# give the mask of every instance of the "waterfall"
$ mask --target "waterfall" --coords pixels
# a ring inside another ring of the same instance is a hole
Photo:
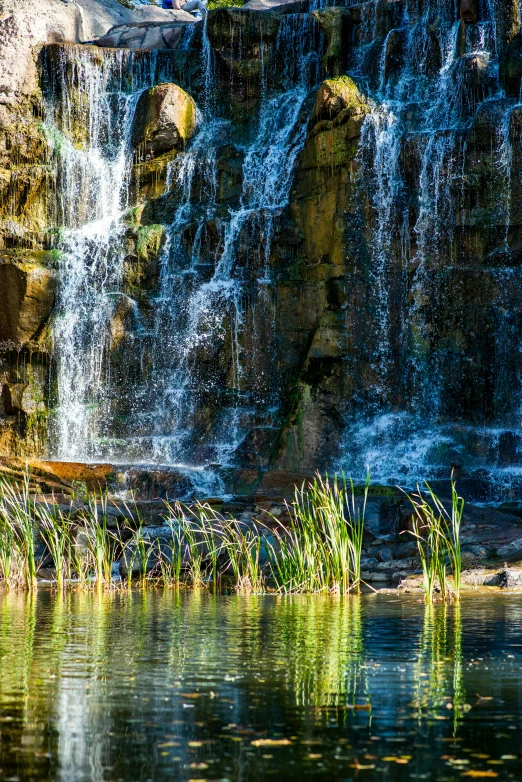
[[[325,446],[326,457],[358,476],[369,466],[375,482],[408,484],[447,477],[451,464],[504,486],[520,483],[522,370],[517,302],[521,297],[515,205],[521,186],[519,174],[520,98],[506,95],[501,69],[506,43],[506,20],[500,0],[479,0],[477,23],[460,22],[457,0],[368,0],[364,3],[346,2],[342,11],[351,42],[344,65],[368,104],[355,157],[346,162],[340,203],[351,202],[346,214],[336,214],[336,234],[350,223],[350,238],[310,259],[297,214],[308,194],[291,192],[299,155],[317,130],[308,122],[327,47],[314,14],[265,14],[233,9],[191,27],[175,53],[114,51],[63,45],[48,46],[45,125],[56,163],[56,197],[52,202],[61,281],[54,324],[57,403],[51,440],[54,458],[167,467],[189,477],[196,494],[226,494],[223,477],[240,467],[262,472],[274,454],[300,382],[312,389],[327,363],[348,376],[346,399],[334,390],[318,414],[344,424],[340,454]],[[196,135],[170,161],[161,191],[142,197],[135,183],[135,157],[131,142],[135,108],[143,89],[172,81],[191,92],[199,111]],[[288,362],[294,375],[288,380],[281,354],[281,278],[292,287],[292,262],[303,265],[303,284],[316,285],[312,264],[343,290],[356,280],[345,304],[328,290],[318,330],[331,315],[331,342],[307,376],[306,342]],[[143,261],[136,248],[148,235],[155,237],[155,256]],[[331,347],[345,323],[346,345]],[[326,37],[337,16],[321,17]],[[308,173],[300,169],[296,181],[306,189]],[[329,52],[324,59],[338,63],[343,55]],[[279,462],[293,468],[291,453]]]
[[[237,145],[242,157],[241,188],[237,204],[224,213],[217,199],[219,148],[234,141],[234,128],[228,120],[216,114],[216,101],[206,92],[214,82],[212,55],[207,41],[203,47],[205,67],[205,99],[203,122],[189,149],[175,160],[170,175],[171,188],[178,198],[161,261],[161,280],[151,332],[152,384],[147,379],[140,391],[141,399],[147,399],[138,413],[139,429],[145,432],[126,444],[135,458],[140,454],[157,463],[177,466],[179,470],[189,465],[205,465],[206,491],[213,466],[231,467],[249,424],[258,413],[262,391],[257,389],[258,379],[254,377],[255,324],[245,322],[244,301],[248,295],[257,299],[257,307],[270,312],[271,272],[269,266],[274,219],[288,204],[293,168],[305,138],[306,122],[303,107],[317,76],[318,59],[316,51],[304,52],[295,69],[295,59],[285,58],[293,70],[283,78],[289,88],[283,92],[270,90],[270,74],[264,74],[261,104],[247,140]],[[310,23],[291,16],[284,19],[275,47],[280,54],[288,51],[307,32],[301,28]],[[221,375],[208,367],[210,357],[218,353],[228,356],[228,363]],[[209,420],[200,421],[210,398],[216,412],[208,432]],[[253,254],[252,270],[244,270],[243,254]],[[188,252],[184,238],[189,230],[194,234]],[[248,244],[249,234],[260,239],[260,247]],[[276,406],[277,394],[273,392],[269,404]],[[209,260],[209,240],[215,244]],[[219,492],[217,475],[212,489]],[[245,340],[250,340],[248,352],[245,348]]]
[[[189,472],[201,491],[223,491],[218,479],[213,477],[213,465],[231,466],[251,421],[277,405],[277,387],[264,399],[271,378],[257,379],[253,364],[257,324],[245,321],[244,299],[250,296],[272,321],[273,300],[270,261],[274,221],[288,203],[294,165],[305,138],[307,115],[305,104],[318,80],[320,53],[314,47],[318,34],[312,17],[288,15],[282,18],[273,53],[284,66],[283,73],[264,72],[260,103],[253,121],[238,130],[217,107],[213,56],[204,23],[202,55],[204,88],[198,99],[202,112],[195,137],[169,166],[164,197],[168,204],[169,222],[160,258],[158,287],[150,293],[145,311],[124,290],[128,213],[133,204],[131,182],[133,155],[130,141],[135,108],[141,91],[158,83],[158,64],[153,55],[118,51],[109,56],[83,46],[60,50],[60,63],[53,62],[53,83],[47,87],[46,127],[58,164],[60,280],[61,284],[54,326],[58,404],[53,436],[53,457],[65,459],[165,465]],[[133,384],[121,401],[121,381],[110,355],[121,313],[132,322],[132,347]],[[235,202],[224,208],[217,195],[220,184],[220,149],[231,144],[241,162],[239,192]],[[223,349],[227,365],[215,371],[208,360]],[[208,420],[209,398],[217,415]]]
[[[510,389],[512,400],[508,404],[501,384],[509,377],[502,359],[516,372],[508,355],[514,344],[512,319],[497,316],[495,368],[484,367],[484,373],[496,372],[498,410],[494,426],[479,411],[479,400],[473,411],[478,424],[473,424],[451,385],[458,354],[450,342],[446,320],[459,318],[459,312],[448,311],[448,287],[454,277],[464,287],[466,271],[455,229],[462,224],[469,169],[477,163],[469,158],[467,140],[479,113],[498,104],[501,118],[490,167],[501,196],[499,207],[506,253],[510,218],[512,157],[510,123],[515,101],[507,99],[498,77],[498,22],[501,12],[494,2],[479,3],[479,22],[465,27],[458,19],[458,3],[431,0],[401,4],[386,34],[376,32],[378,2],[365,4],[350,72],[372,99],[372,109],[364,123],[358,157],[360,165],[360,203],[369,221],[368,307],[371,313],[371,382],[348,413],[343,463],[351,472],[360,472],[368,465],[376,482],[408,483],[447,476],[449,464],[483,468],[487,463],[492,479],[505,482],[507,472],[517,482],[519,470],[513,465],[513,435],[521,420],[520,378]],[[520,286],[518,269],[492,271],[501,299]],[[507,465],[498,440],[511,440]],[[373,67],[377,43],[381,43],[378,74]],[[459,371],[464,378],[465,365]]]

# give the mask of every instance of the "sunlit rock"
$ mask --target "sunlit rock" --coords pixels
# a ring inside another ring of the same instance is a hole
[[[143,158],[151,159],[175,149],[181,148],[193,135],[197,121],[197,109],[193,100],[185,91],[175,84],[162,84],[143,93],[138,102],[136,109],[133,131],[133,146],[140,150]]]
[[[54,304],[57,280],[56,275],[52,270],[29,263],[12,260],[3,258],[0,262],[0,343],[11,343],[16,346],[26,343],[35,337],[49,316]]]

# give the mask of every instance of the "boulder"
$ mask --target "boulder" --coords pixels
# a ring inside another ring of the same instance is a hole
[[[184,28],[194,24],[196,20],[191,14],[183,11],[175,11],[176,17],[175,21],[166,23],[162,22],[151,22],[127,24],[113,27],[103,36],[92,43],[98,47],[111,48],[142,49],[175,49],[180,42]]]
[[[368,110],[367,102],[352,78],[344,75],[336,78],[328,79],[322,82],[317,92],[312,113],[312,121],[317,122],[321,120],[330,120],[336,117],[343,111],[348,109],[352,112],[366,114]]]
[[[163,84],[142,93],[137,105],[132,139],[134,147],[141,152],[143,157],[156,157],[172,150],[181,148],[193,134],[197,123],[197,109],[193,100],[185,91],[175,84]]]
[[[505,545],[501,546],[497,549],[497,554],[498,558],[508,561],[517,561],[522,559],[522,537],[518,537]]]
[[[522,569],[510,569],[503,571],[500,575],[500,589],[518,589],[522,588]]]
[[[18,347],[26,343],[34,337],[47,319],[54,305],[57,280],[55,272],[47,268],[29,263],[0,259],[0,343],[7,347]]]

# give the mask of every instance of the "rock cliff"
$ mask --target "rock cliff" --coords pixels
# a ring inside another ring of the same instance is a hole
[[[145,5],[139,15],[113,0],[96,3],[47,0],[31,15],[31,4],[3,2],[0,38],[0,298],[2,454],[45,452],[58,458],[179,465],[192,476],[215,475],[200,491],[243,494],[255,491],[267,472],[296,475],[343,466],[361,475],[368,463],[380,482],[443,478],[454,466],[479,500],[518,492],[522,363],[520,348],[520,110],[518,104],[522,67],[519,2],[368,1],[318,9],[307,2],[278,4],[253,0],[246,8],[211,11],[206,25]]]

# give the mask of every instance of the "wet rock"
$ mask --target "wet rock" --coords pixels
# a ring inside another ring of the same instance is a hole
[[[508,562],[511,561],[517,561],[522,559],[522,537],[518,537],[505,545],[498,547],[496,552],[498,557]]]
[[[0,258],[0,344],[16,346],[23,345],[35,337],[49,316],[54,305],[57,282],[56,273],[50,269],[33,264],[6,258]]]
[[[510,42],[500,63],[500,78],[509,97],[518,98],[520,91],[520,87],[522,75],[522,36],[519,32]]]
[[[143,158],[150,157],[156,157],[172,150],[181,148],[190,139],[194,132],[197,120],[197,110],[193,99],[183,90],[175,84],[162,84],[143,93],[138,102],[136,109],[132,138],[133,146],[139,150]]]
[[[512,514],[522,519],[522,502],[518,501],[508,501],[500,504],[498,509],[501,511]]]
[[[499,571],[495,571],[484,569],[478,569],[477,568],[467,571],[463,571],[461,578],[462,584],[470,586],[499,586],[501,582],[501,574]]]
[[[460,16],[461,20],[467,24],[476,23],[478,19],[478,15],[477,0],[460,0]]]
[[[501,589],[518,589],[522,588],[522,570],[518,569],[510,569],[503,571],[500,575],[500,581],[499,585]]]
[[[337,76],[345,70],[344,66],[346,59],[346,45],[350,38],[349,34],[350,26],[353,16],[349,8],[333,7],[314,11],[312,15],[316,18],[326,37],[327,43],[327,48],[323,60],[323,66],[326,73]]]
[[[350,110],[353,115],[364,114],[368,111],[367,101],[352,78],[348,76],[341,76],[323,81],[317,91],[312,116],[313,123],[323,120],[331,120],[338,116],[342,111]]]
[[[369,571],[361,571],[361,578],[363,582],[374,583],[383,582],[387,582],[391,580],[392,574],[387,572]]]
[[[417,560],[414,558],[407,558],[403,559],[393,559],[382,561],[376,566],[380,569],[385,569],[393,571],[395,573],[397,571],[409,571],[415,568],[417,564]]]
[[[35,460],[32,466],[53,476],[67,484],[76,483],[74,482],[84,483],[90,491],[98,491],[105,488],[114,475],[114,467],[109,464],[92,464],[77,462],[67,462]]]
[[[382,563],[387,563],[392,562],[394,555],[394,550],[390,547],[384,546],[378,550],[377,555],[378,560]]]
[[[416,540],[410,539],[412,540],[405,540],[398,545],[395,549],[395,556],[400,559],[409,557],[413,557],[417,556],[418,552],[418,548]]]

